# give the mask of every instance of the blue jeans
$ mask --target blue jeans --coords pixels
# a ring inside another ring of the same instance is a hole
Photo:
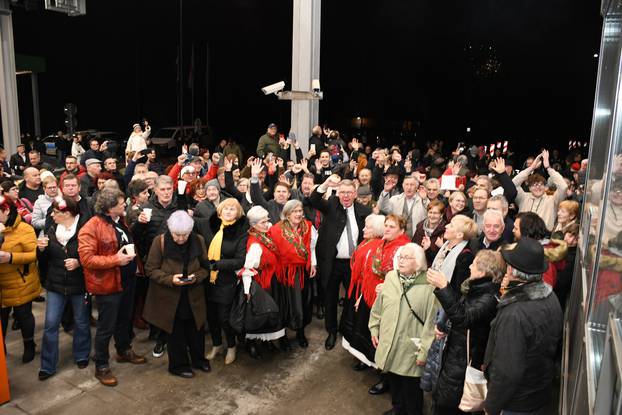
[[[91,337],[89,319],[89,315],[83,294],[69,295],[48,291],[46,301],[46,307],[44,331],[41,352],[41,371],[51,374],[56,372],[58,362],[59,346],[59,328],[65,305],[67,301],[71,302],[74,318],[73,349],[74,362],[84,361],[88,361],[91,348]]]

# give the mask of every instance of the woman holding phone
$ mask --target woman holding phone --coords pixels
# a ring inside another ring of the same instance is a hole
[[[193,232],[194,222],[187,212],[179,210],[172,214],[167,221],[167,231],[153,240],[145,267],[146,274],[152,280],[145,303],[144,318],[152,324],[168,332],[168,348],[169,372],[174,375],[191,379],[194,375],[192,367],[208,373],[211,369],[209,363],[205,358],[205,341],[204,328],[206,321],[206,307],[205,290],[201,283],[208,275],[208,270],[201,265],[208,263],[206,246],[203,237]]]

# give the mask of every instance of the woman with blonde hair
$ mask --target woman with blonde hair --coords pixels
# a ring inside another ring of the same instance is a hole
[[[578,202],[573,200],[565,200],[559,203],[557,214],[557,222],[553,232],[550,239],[564,239],[565,234],[571,225],[577,223],[577,219],[579,214],[579,209],[580,207]]]
[[[232,198],[222,200],[210,218],[195,218],[196,230],[204,238],[208,252],[209,263],[205,265],[209,272],[206,284],[207,296],[207,318],[212,339],[212,348],[206,357],[211,360],[224,351],[222,333],[224,331],[228,348],[226,353],[225,364],[232,364],[236,358],[236,342],[235,333],[229,323],[229,316],[234,300],[238,278],[235,272],[243,267],[245,261],[247,238],[248,222],[238,201]]]
[[[439,375],[433,395],[435,404],[434,414],[455,414],[460,413],[458,408],[462,395],[465,373],[468,359],[472,367],[479,369],[483,363],[491,322],[496,314],[500,283],[506,271],[506,265],[499,252],[484,249],[479,251],[470,267],[470,276],[461,286],[461,295],[449,287],[446,276],[439,271],[428,269],[427,280],[434,288],[434,293],[451,322],[451,328],[446,341]]]

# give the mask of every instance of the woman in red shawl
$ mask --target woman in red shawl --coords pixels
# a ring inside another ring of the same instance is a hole
[[[359,304],[362,294],[363,280],[365,269],[370,266],[368,260],[370,256],[383,242],[385,216],[381,215],[371,214],[366,218],[363,230],[363,241],[358,245],[351,258],[351,277],[346,304],[341,315],[340,330],[342,334],[342,346],[358,359],[355,367],[362,367],[361,364],[372,367],[373,363],[369,362],[363,353],[352,346],[352,343],[359,343],[361,339],[354,339],[362,330],[357,326],[367,327],[369,318],[369,308],[366,307],[360,308]]]
[[[268,234],[271,225],[268,211],[260,206],[255,206],[246,213],[251,227],[248,232],[247,251],[244,267],[238,274],[242,276],[244,293],[250,299],[250,288],[253,278],[261,288],[270,293],[276,287],[276,274],[279,264],[276,245]],[[246,333],[246,347],[251,357],[258,359],[262,357],[256,340],[268,342],[285,336],[285,330],[281,327],[276,331],[261,333]]]
[[[276,245],[280,265],[277,271],[277,283],[273,290],[273,296],[279,307],[282,319],[283,326],[296,331],[299,345],[304,348],[309,345],[303,329],[311,322],[312,312],[312,300],[309,279],[314,278],[316,273],[315,242],[317,238],[317,234],[310,221],[305,219],[302,202],[298,200],[290,200],[285,204],[281,215],[283,219],[271,228],[268,233]],[[286,350],[291,349],[287,336],[282,336],[280,340],[281,349]]]
[[[363,277],[354,307],[356,324],[354,325],[352,335],[348,340],[350,344],[349,352],[362,362],[355,366],[354,370],[361,370],[368,366],[375,367],[374,358],[377,349],[371,344],[371,335],[368,327],[370,310],[376,300],[376,287],[384,282],[384,276],[394,268],[393,259],[398,248],[411,242],[405,232],[406,228],[406,222],[402,216],[396,215],[389,215],[385,218],[383,236],[379,243],[375,243],[367,256],[363,269]]]

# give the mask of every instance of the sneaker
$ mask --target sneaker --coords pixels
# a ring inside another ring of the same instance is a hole
[[[166,350],[166,343],[161,342],[157,341],[155,345],[152,353],[153,357],[158,358],[162,357],[164,353]]]

